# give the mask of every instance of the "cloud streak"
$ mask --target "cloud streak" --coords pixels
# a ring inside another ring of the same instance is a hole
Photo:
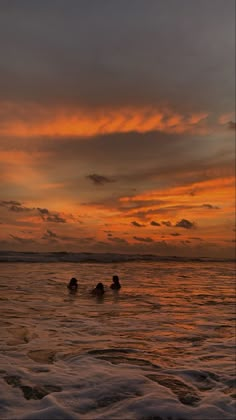
[[[104,185],[108,183],[110,183],[115,182],[115,181],[105,176],[96,174],[92,174],[85,177],[92,181],[95,185],[100,185],[98,186]]]
[[[152,226],[161,226],[161,224],[157,222],[153,221],[151,221],[150,224]]]
[[[22,109],[21,104],[17,110],[17,104],[9,104],[0,103],[0,121],[4,119],[4,124],[0,124],[0,135],[5,136],[30,137],[48,136],[67,137],[88,137],[116,133],[124,133],[133,132],[144,133],[154,131],[159,131],[169,133],[174,133],[197,132],[209,131],[210,127],[207,127],[207,120],[208,114],[203,112],[180,114],[173,110],[166,108],[160,109],[146,106],[145,108],[135,107],[113,109],[99,108],[95,110],[89,110],[77,108],[53,108],[43,109],[38,105],[31,104]],[[7,104],[8,114],[4,110]]]
[[[65,218],[60,216],[59,214],[50,212],[48,209],[44,208],[37,208],[38,211],[43,221],[47,222],[56,223],[65,223],[67,222]]]
[[[133,239],[137,241],[142,242],[149,243],[154,242],[152,238],[150,237],[140,237],[134,236]]]
[[[135,221],[132,221],[131,224],[136,227],[143,227],[146,226]]]
[[[22,203],[13,200],[7,201],[2,200],[1,202],[0,200],[0,205],[1,207],[5,207],[7,210],[18,213],[24,212],[28,212],[34,210],[33,208],[26,207],[22,205]]]
[[[178,227],[186,229],[192,229],[195,225],[194,223],[186,219],[182,219],[178,222],[177,222],[175,226]]]

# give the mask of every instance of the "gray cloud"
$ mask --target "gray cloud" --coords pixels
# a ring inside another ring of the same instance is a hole
[[[78,237],[76,237],[68,235],[60,235],[56,233],[51,230],[47,229],[43,236],[42,237],[43,240],[46,240],[53,243],[53,242],[58,243],[59,240],[62,244],[64,242],[73,243],[78,242]],[[80,238],[79,241],[82,244],[88,243],[94,240],[92,239],[94,238]]]
[[[57,237],[58,237],[56,233],[50,230],[47,230],[42,237],[42,239],[51,240],[55,241]]]
[[[177,222],[175,226],[178,227],[186,229],[190,229],[194,227],[195,225],[194,223],[186,219],[184,219],[180,220],[179,222]]]
[[[234,19],[234,0],[227,0],[227,5],[221,0],[214,0],[214,13],[211,3],[204,0],[192,1],[187,0],[171,1],[151,1],[145,2],[137,0],[121,1],[101,1],[91,4],[81,0],[71,0],[68,4],[59,0],[56,7],[52,2],[31,2],[27,0],[23,0],[12,7],[12,3],[0,2],[0,31],[1,49],[5,65],[1,67],[0,82],[1,97],[5,100],[19,100],[55,103],[75,103],[87,106],[109,105],[120,106],[129,98],[130,103],[145,104],[167,103],[175,107],[195,108],[220,107],[233,108],[234,98],[234,56],[235,52],[234,37],[235,24]],[[224,97],[224,101],[219,100]]]
[[[56,214],[51,214],[53,215],[48,216],[46,219],[47,222],[58,223],[65,223],[67,222],[65,218],[61,217],[60,216]]]
[[[29,245],[35,243],[35,240],[31,238],[25,238],[18,236],[10,234],[9,236],[16,241],[20,243],[25,245]]]
[[[10,207],[9,206],[9,210],[15,212],[24,212],[33,211],[31,210],[33,209],[22,206],[14,205]]]
[[[134,236],[133,239],[135,239],[137,241],[149,243],[154,242],[152,238],[148,237],[140,237]]]
[[[107,177],[100,175],[96,174],[92,174],[85,177],[89,179],[96,185],[103,185],[107,183],[115,182],[115,181]]]
[[[14,206],[21,206],[21,203],[17,201],[12,200],[8,201],[2,200],[0,202],[0,206],[8,207],[13,205]]]
[[[48,216],[50,213],[48,209],[44,208],[37,208],[37,209],[42,216]]]
[[[146,226],[135,221],[132,221],[131,224],[136,227],[143,227]]]
[[[207,204],[203,204],[202,207],[209,209],[219,209],[219,207],[217,206],[215,206],[211,204],[205,203]]]
[[[199,237],[190,237],[191,240],[203,241],[203,239]]]
[[[54,237],[58,237],[56,236],[58,235],[50,230],[47,230],[47,232],[48,236],[56,238]]]
[[[34,210],[34,208],[31,208],[23,206],[22,203],[13,200],[7,201],[2,200],[1,202],[0,200],[0,206],[3,207],[7,208],[10,211],[18,213],[22,212],[26,212]]]
[[[109,237],[108,240],[112,242],[114,242],[118,244],[128,244],[128,243],[125,239],[118,237]]]
[[[65,218],[63,217],[62,217],[56,213],[53,213],[48,210],[49,209],[43,208],[37,208],[38,211],[43,221],[47,222],[56,223],[65,223],[67,222]]]
[[[157,222],[153,221],[151,221],[150,224],[152,226],[161,226],[161,224]]]

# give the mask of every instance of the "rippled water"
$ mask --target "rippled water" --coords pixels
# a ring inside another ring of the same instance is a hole
[[[35,263],[1,263],[0,270],[0,419],[78,419],[207,420],[233,419],[235,415],[235,298],[235,266],[231,263],[173,263],[169,262],[147,263],[142,262],[117,264]],[[90,290],[100,280],[106,285],[105,297],[99,300],[90,295]],[[65,286],[73,275],[80,281],[77,294],[70,294]],[[123,288],[118,293],[109,289],[112,274],[118,274]]]

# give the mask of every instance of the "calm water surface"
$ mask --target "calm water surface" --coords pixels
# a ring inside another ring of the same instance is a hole
[[[209,263],[134,262],[117,264],[35,263],[1,263],[0,270],[0,419],[106,419],[211,420],[231,419],[235,418],[235,266],[231,263]],[[90,291],[100,280],[106,285],[105,298],[99,299],[90,296]],[[78,278],[79,288],[77,294],[69,294],[66,285],[68,280],[74,276]],[[119,275],[123,288],[118,292],[113,292],[109,287],[113,273]]]

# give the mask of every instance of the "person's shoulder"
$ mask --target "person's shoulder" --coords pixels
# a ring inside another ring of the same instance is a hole
[[[121,287],[120,283],[119,285],[114,284],[111,284],[110,288],[114,290],[117,290],[121,288]]]
[[[78,289],[78,285],[67,285],[67,288],[71,290],[77,290]]]

